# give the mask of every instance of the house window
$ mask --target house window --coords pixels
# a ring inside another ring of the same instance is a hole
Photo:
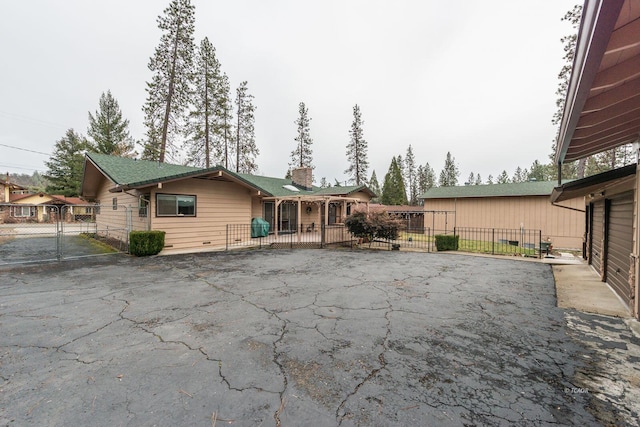
[[[150,203],[150,194],[144,194],[139,197],[139,201],[138,214],[140,218],[147,217],[148,208]]]
[[[113,210],[117,210],[118,206],[117,205],[117,197],[113,197],[115,198],[112,198],[112,208]]]
[[[196,216],[196,196],[175,195],[161,194],[156,194],[156,206],[157,216]]]
[[[11,212],[11,216],[15,217],[26,218],[27,218],[35,216],[35,207],[29,206],[13,206]]]

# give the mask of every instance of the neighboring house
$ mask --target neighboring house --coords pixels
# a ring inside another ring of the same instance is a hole
[[[261,218],[269,222],[271,232],[276,234],[319,229],[322,224],[342,223],[353,205],[369,202],[375,195],[365,186],[320,188],[312,186],[312,171],[309,167],[293,170],[291,180],[253,175],[234,173],[219,165],[207,169],[89,153],[85,159],[81,196],[102,205],[96,217],[99,229],[104,221],[126,221],[124,215],[118,219],[112,215],[107,216],[106,205],[113,206],[113,210],[131,208],[138,210],[136,216],[130,219],[130,228],[136,230],[162,230],[166,232],[165,247],[176,249],[194,249],[225,246],[227,225],[250,225],[253,218]],[[114,222],[113,227],[123,226]]]
[[[640,133],[638,110],[640,106],[640,30],[640,0],[611,0],[603,1],[587,0],[584,4],[574,61],[556,146],[555,160],[557,164],[575,161],[622,145],[638,142]],[[582,197],[588,214],[585,229],[587,243],[584,255],[601,279],[611,286],[635,318],[640,318],[640,234],[639,177],[637,164],[557,186],[551,201],[561,201],[569,197]]]
[[[34,194],[11,194],[9,201],[11,206],[6,206],[5,212],[4,221],[19,222],[46,222],[55,221],[61,219],[65,221],[73,221],[80,218],[85,219],[92,219],[92,206],[87,206],[87,202],[77,197],[68,197],[61,195],[51,195],[44,193],[38,193]]]
[[[495,229],[511,229],[542,230],[542,241],[550,241],[555,248],[578,249],[583,248],[584,206],[580,199],[567,200],[561,205],[550,205],[549,199],[554,187],[554,182],[533,181],[521,183],[436,187],[430,189],[420,197],[424,202],[423,208],[425,212],[425,226],[433,228],[435,232],[452,231],[454,227],[465,227]]]

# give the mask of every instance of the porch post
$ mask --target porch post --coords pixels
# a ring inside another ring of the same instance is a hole
[[[325,198],[325,204],[324,208],[325,212],[324,221],[324,225],[328,225],[329,213],[329,208],[330,198],[326,197],[328,198]]]
[[[279,222],[279,216],[278,214],[279,210],[279,206],[281,202],[277,199],[275,199],[274,216],[274,236],[278,238]]]
[[[339,222],[344,223],[344,219],[346,218],[347,207],[347,203],[346,200],[342,202],[341,219],[340,217],[341,221]]]

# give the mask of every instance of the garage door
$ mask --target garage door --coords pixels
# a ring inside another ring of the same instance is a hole
[[[608,238],[606,272],[606,281],[623,300],[628,305],[630,304],[631,292],[629,283],[630,255],[633,249],[633,192],[629,192],[610,200],[608,224]]]
[[[593,213],[592,218],[590,262],[598,273],[602,276],[602,272],[601,270],[603,250],[604,230],[604,208],[605,204],[603,199],[593,204]]]

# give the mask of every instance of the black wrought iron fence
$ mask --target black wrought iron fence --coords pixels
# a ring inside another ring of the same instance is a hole
[[[228,224],[226,230],[226,249],[246,247],[255,247],[292,248],[296,247],[317,248],[322,248],[329,245],[352,244],[353,237],[343,225],[317,225],[313,223],[301,223],[293,229],[276,231],[266,231],[258,225],[250,224]]]

